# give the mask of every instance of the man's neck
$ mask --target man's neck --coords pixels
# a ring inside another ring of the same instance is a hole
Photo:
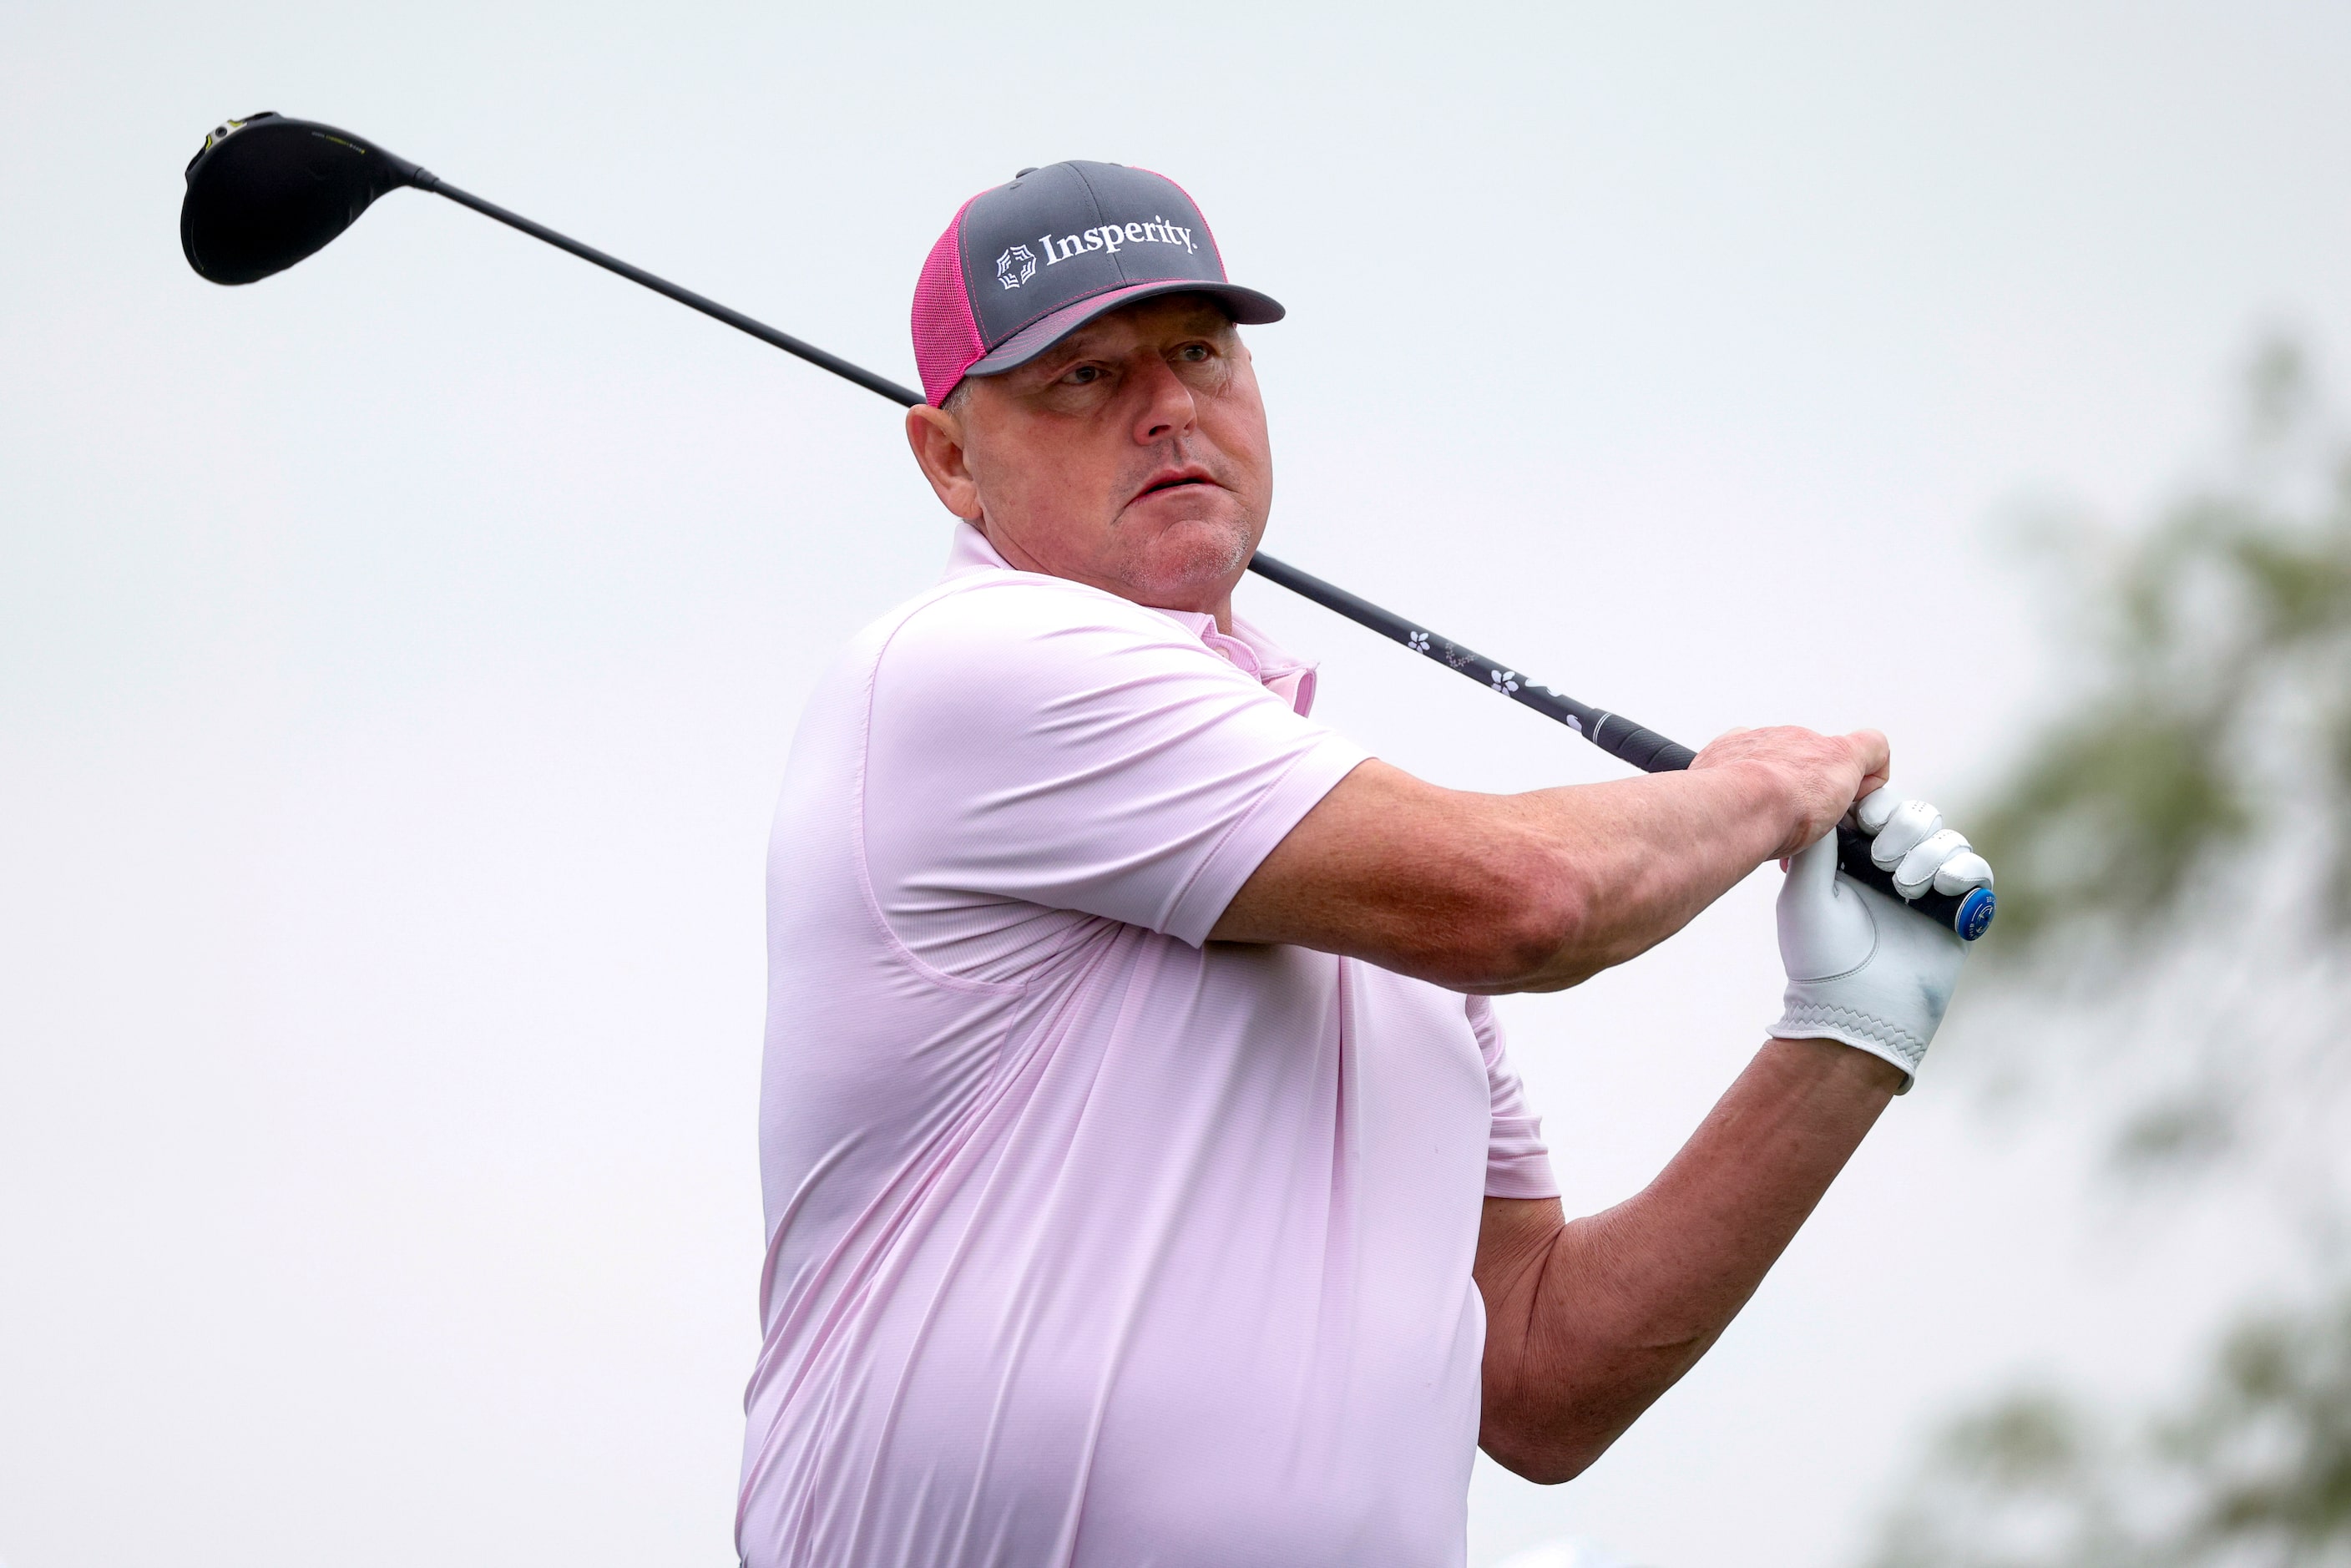
[[[1014,570],[1082,582],[1152,609],[1210,614],[1218,631],[1229,636],[1232,631],[1231,589],[1229,585],[1210,603],[1158,603],[1127,583],[1055,568],[1036,559],[1000,531],[990,529],[984,519],[969,524],[981,533],[999,557]]]

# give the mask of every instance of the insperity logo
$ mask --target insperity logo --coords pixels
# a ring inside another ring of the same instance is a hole
[[[1034,277],[1038,269],[1036,256],[1024,245],[1013,245],[997,259],[997,276],[1000,285],[1007,290],[1016,289]]]
[[[1039,236],[1047,267],[1090,251],[1114,255],[1126,246],[1156,245],[1182,246],[1189,255],[1197,252],[1192,229],[1169,223],[1156,215],[1150,221],[1103,225],[1059,238],[1049,234]],[[1005,289],[1017,289],[1034,277],[1038,269],[1037,255],[1022,243],[1006,248],[997,261],[997,279]]]

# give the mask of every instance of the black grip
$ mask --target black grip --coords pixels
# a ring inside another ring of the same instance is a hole
[[[1614,714],[1604,714],[1593,727],[1592,741],[1605,751],[1643,771],[1652,773],[1687,769],[1696,755],[1690,748]]]
[[[1869,856],[1869,838],[1855,829],[1842,825],[1837,829],[1839,870],[1845,875],[1898,901],[1904,897],[1896,889],[1890,873],[1878,868]],[[1982,901],[1970,904],[1973,894],[1950,895],[1930,889],[1915,898],[1905,901],[1910,908],[1927,915],[1971,941],[1981,932],[1981,925],[1971,934],[1969,927],[1978,919],[1977,907]],[[1984,925],[1989,925],[1989,914],[1980,916]]]

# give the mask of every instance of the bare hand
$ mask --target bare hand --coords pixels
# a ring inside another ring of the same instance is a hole
[[[1788,832],[1772,857],[1792,856],[1827,834],[1860,798],[1885,785],[1890,771],[1890,751],[1885,737],[1876,730],[1861,730],[1844,736],[1825,736],[1793,726],[1730,730],[1710,742],[1691,763],[1692,769],[1750,767],[1787,813]]]

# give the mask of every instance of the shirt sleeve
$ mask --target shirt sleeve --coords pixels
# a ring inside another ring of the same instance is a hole
[[[1249,875],[1289,831],[1368,753],[1305,717],[1170,618],[1084,588],[1016,576],[944,595],[915,610],[882,647],[874,666],[861,804],[867,873],[886,915],[992,897],[1114,919],[1200,945]]]
[[[1531,1200],[1561,1196],[1541,1131],[1541,1119],[1528,1103],[1521,1081],[1510,1062],[1500,1026],[1487,997],[1467,997],[1468,1017],[1479,1043],[1486,1068],[1491,1107],[1485,1196]]]

